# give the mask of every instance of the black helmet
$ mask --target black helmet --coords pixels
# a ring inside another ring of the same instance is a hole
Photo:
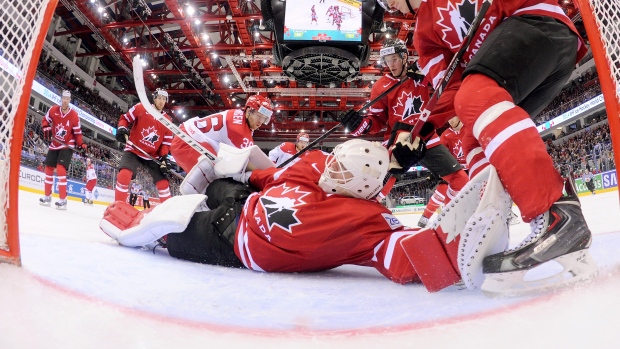
[[[400,39],[387,39],[384,43],[380,52],[380,57],[383,59],[385,56],[398,53],[400,57],[404,59],[406,54],[408,54],[408,50],[404,41]]]

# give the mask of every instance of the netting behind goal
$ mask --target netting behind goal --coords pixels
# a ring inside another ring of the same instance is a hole
[[[3,1],[0,16],[0,261],[20,264],[18,231],[17,202],[22,138],[32,84],[44,39],[58,0],[14,0]]]
[[[606,110],[609,123],[616,167],[620,164],[620,0],[577,0],[582,18],[587,32],[587,37],[592,50],[605,101]]]

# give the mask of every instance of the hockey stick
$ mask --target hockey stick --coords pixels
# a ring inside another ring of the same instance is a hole
[[[86,154],[84,149],[69,145],[55,136],[54,135],[51,139],[56,141],[62,145],[67,147],[72,150],[77,152],[83,155],[87,155]],[[51,141],[50,142],[51,144]]]
[[[302,154],[333,133],[344,124],[340,123],[335,126],[313,141],[290,158],[278,166],[279,169],[287,165]],[[365,104],[359,109],[356,111],[359,113],[365,110],[381,99],[405,82],[410,77],[405,76],[398,82],[392,86],[375,98]]]
[[[428,119],[432,111],[435,107],[444,90],[450,81],[454,73],[461,62],[463,57],[489,8],[492,4],[494,0],[485,0],[482,5],[479,12],[472,23],[461,46],[450,62],[444,75],[426,106],[411,129],[409,137],[409,142],[412,142],[419,134],[424,124]]]
[[[127,135],[125,135],[125,138],[126,144],[137,150],[152,161],[156,163],[160,168],[165,167],[167,172],[172,174],[179,179],[183,180],[185,178],[184,177],[168,168],[167,169],[167,165],[164,162],[160,161],[154,157],[149,154],[145,151],[137,146],[132,142],[128,139]]]
[[[133,60],[133,71],[135,87],[141,104],[145,107],[146,111],[165,127],[199,153],[204,155],[214,164],[221,160],[215,155],[201,145],[160,113],[150,102],[146,94],[143,75],[143,70],[141,61],[138,55],[136,55]]]

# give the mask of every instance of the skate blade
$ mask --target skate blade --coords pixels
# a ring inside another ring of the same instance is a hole
[[[533,269],[515,271],[511,272],[486,274],[485,280],[481,287],[482,292],[486,295],[493,298],[504,297],[515,297],[552,292],[564,287],[574,285],[585,282],[597,276],[598,268],[591,257],[588,249],[584,249],[552,259],[564,268],[562,271],[553,275],[534,280],[526,280],[526,274]],[[539,265],[542,266],[551,261]]]
[[[38,203],[42,206],[49,207],[51,206],[51,202],[50,204],[43,203]]]

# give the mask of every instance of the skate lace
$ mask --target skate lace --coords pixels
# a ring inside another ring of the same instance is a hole
[[[538,238],[543,232],[545,224],[545,215],[541,214],[533,219],[530,224],[531,233],[516,247],[509,250],[510,251],[516,250],[521,248],[529,244]]]

